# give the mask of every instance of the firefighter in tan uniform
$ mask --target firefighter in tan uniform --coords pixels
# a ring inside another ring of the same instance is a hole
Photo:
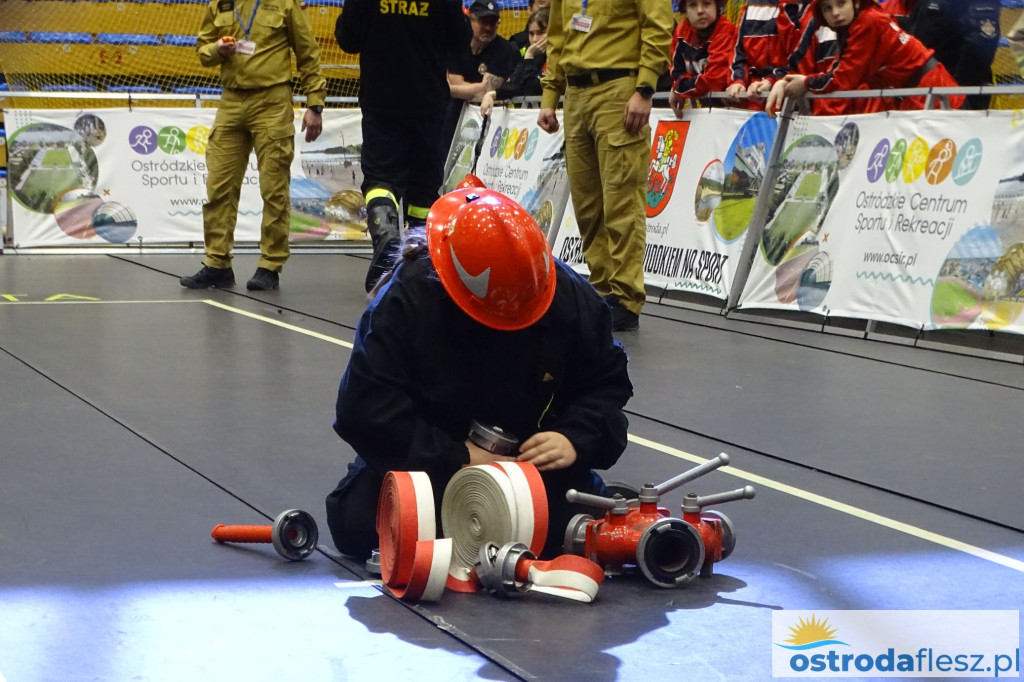
[[[639,313],[646,299],[643,272],[646,231],[645,193],[651,142],[649,120],[655,83],[670,65],[669,55],[675,22],[670,0],[551,0],[546,73],[537,125],[551,134],[560,127],[554,109],[563,92],[567,172],[590,281],[611,307],[614,330],[629,331],[639,328]]]
[[[297,0],[211,0],[199,31],[197,45],[201,65],[219,66],[223,92],[206,152],[208,198],[203,208],[205,251],[204,265],[197,274],[181,278],[182,286],[197,289],[233,286],[232,253],[240,192],[251,152],[255,149],[263,207],[260,247],[261,256],[255,275],[246,283],[249,290],[278,289],[280,271],[289,255],[290,203],[290,167],[294,154],[294,118],[291,83],[291,55],[294,51],[301,87],[308,101],[301,125],[308,143],[316,139],[322,130],[322,111],[325,98],[325,80],[320,74],[320,51],[310,24]]]

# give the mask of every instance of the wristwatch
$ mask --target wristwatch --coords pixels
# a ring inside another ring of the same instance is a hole
[[[637,87],[635,91],[641,95],[645,99],[651,99],[655,91],[654,87],[647,85],[642,85]]]
[[[312,105],[306,108],[318,115],[322,114],[324,108],[323,105]]]

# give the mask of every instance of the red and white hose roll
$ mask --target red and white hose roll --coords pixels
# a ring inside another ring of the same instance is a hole
[[[394,471],[385,476],[378,505],[377,527],[380,543],[381,574],[384,585],[398,598],[408,601],[437,601],[443,592],[452,556],[452,541],[448,539],[436,539],[435,509],[431,484],[427,473]]]
[[[539,554],[546,539],[548,524],[547,499],[543,481],[536,467],[529,463],[502,462],[464,468],[453,477],[446,488],[441,509],[443,534],[453,541],[452,559],[447,586],[455,591],[474,592],[481,587],[472,569],[483,544],[492,542],[500,546],[510,542],[519,542],[525,545],[535,554]]]

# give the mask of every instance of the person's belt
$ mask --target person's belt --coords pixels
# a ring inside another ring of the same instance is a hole
[[[903,87],[908,88],[914,88],[918,86],[925,75],[934,69],[939,66],[940,62],[933,56],[928,59],[912,77]]]
[[[278,87],[286,84],[290,86],[290,82],[283,82],[265,86],[249,88],[233,87],[224,87],[223,90],[241,94],[249,94],[263,91]]]
[[[609,81],[630,76],[634,77],[638,74],[638,70],[625,68],[610,68],[608,69],[598,69],[566,75],[566,81],[569,86],[583,88],[601,84]]]

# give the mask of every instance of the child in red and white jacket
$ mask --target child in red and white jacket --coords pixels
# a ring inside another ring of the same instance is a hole
[[[831,28],[818,22],[812,10],[805,14],[803,31],[800,42],[789,58],[789,73],[811,75],[828,72],[832,67],[838,54],[838,36]],[[843,115],[881,111],[880,100],[864,98],[853,99],[839,98],[817,98],[812,101],[811,108],[814,115]],[[862,83],[859,89],[867,89]]]
[[[816,0],[812,8],[816,19],[836,32],[839,50],[836,60],[828,71],[811,75],[789,74],[773,86],[766,105],[766,112],[773,117],[786,97],[800,97],[807,93],[823,93],[858,89],[862,84],[871,89],[957,86],[956,82],[933,55],[933,51],[899,28],[891,16],[873,0]],[[924,108],[925,99],[922,95],[898,99],[886,98],[884,102],[875,102],[880,108],[910,110]],[[958,109],[964,101],[964,96],[950,96],[950,105]]]
[[[810,0],[748,0],[739,23],[731,70],[731,82],[725,91],[736,100],[767,95],[776,80],[787,73],[789,56],[797,46],[801,36],[803,19],[810,5]],[[759,99],[736,103],[747,108],[760,109],[761,103]]]
[[[670,105],[678,117],[682,117],[682,110],[686,101],[701,97],[711,92],[723,91],[730,82],[731,66],[737,28],[723,13],[725,0],[685,0],[685,17],[679,22],[674,33],[672,49],[673,61],[671,69],[672,87],[669,97]],[[708,106],[721,105],[725,102],[707,101]]]

